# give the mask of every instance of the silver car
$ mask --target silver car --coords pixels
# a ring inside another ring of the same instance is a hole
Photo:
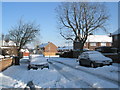
[[[80,65],[84,65],[88,66],[95,67],[106,65],[111,65],[112,63],[112,59],[104,56],[105,55],[101,55],[103,54],[97,51],[85,51],[87,52],[83,52],[78,58],[79,63]]]
[[[36,56],[32,58],[30,58],[29,66],[28,64],[28,70],[30,70],[31,68],[34,69],[42,68],[40,69],[47,68],[49,69],[49,65],[46,58],[42,56]]]

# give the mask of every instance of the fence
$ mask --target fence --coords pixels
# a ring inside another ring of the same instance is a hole
[[[4,58],[6,59],[1,59],[0,62],[0,71],[2,71],[6,69],[8,67],[12,65],[12,58]]]
[[[43,52],[44,56],[56,56],[56,52],[44,52],[44,54]]]

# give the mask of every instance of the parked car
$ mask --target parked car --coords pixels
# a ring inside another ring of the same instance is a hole
[[[47,68],[49,69],[49,65],[46,58],[41,56],[37,56],[37,57],[30,58],[30,61],[28,66],[28,70],[30,70],[32,68],[33,69],[35,69],[42,68],[40,69]]]
[[[99,52],[97,51],[85,51],[87,52],[83,52],[78,58],[79,64],[81,65],[85,65],[90,66],[94,68],[95,67],[106,65],[111,65],[112,63],[112,59],[107,57],[106,57]]]
[[[95,51],[98,51],[102,53],[117,53],[117,48],[114,48],[110,46],[103,46],[95,48]]]

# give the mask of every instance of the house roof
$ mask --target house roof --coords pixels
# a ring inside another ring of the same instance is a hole
[[[27,49],[22,49],[19,51],[24,52],[29,52],[29,50]]]
[[[43,48],[49,44],[50,43],[44,43],[38,46],[41,48]]]
[[[86,41],[87,42],[112,42],[112,37],[110,37],[106,35],[89,35]]]
[[[112,33],[112,35],[116,35],[120,34],[120,29],[116,30],[116,31]]]
[[[73,48],[73,46],[66,46],[62,47],[59,47],[58,50],[72,50]]]
[[[14,42],[10,40],[9,42],[5,42],[5,40],[2,41],[1,39],[0,42],[3,46],[16,46],[16,44]]]

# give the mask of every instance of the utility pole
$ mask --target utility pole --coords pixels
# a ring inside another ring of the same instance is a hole
[[[3,42],[4,39],[4,35],[2,33],[2,47],[3,45],[4,40]]]
[[[48,42],[49,47],[48,48],[49,58],[50,60],[50,42]]]

